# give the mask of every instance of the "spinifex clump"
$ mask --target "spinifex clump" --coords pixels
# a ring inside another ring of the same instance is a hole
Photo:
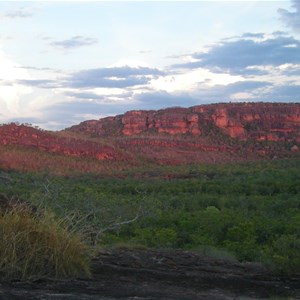
[[[79,235],[68,230],[65,221],[56,217],[50,212],[46,211],[38,214],[33,212],[30,208],[25,205],[19,204],[14,204],[1,211],[0,216],[0,279],[5,280],[21,279],[22,280],[30,280],[40,278],[66,278],[89,275],[89,263],[88,248]]]

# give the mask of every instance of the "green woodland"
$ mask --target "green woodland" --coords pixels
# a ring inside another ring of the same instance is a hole
[[[150,170],[133,170],[113,175],[90,174],[69,176],[52,176],[46,173],[20,173],[4,170],[0,172],[0,192],[10,198],[26,200],[41,209],[50,211],[59,217],[64,219],[68,227],[84,236],[85,241],[94,247],[112,247],[116,246],[183,249],[201,252],[221,258],[232,260],[260,262],[276,273],[292,276],[300,271],[300,159],[286,159],[269,161],[219,165],[197,165],[170,167],[154,167]]]

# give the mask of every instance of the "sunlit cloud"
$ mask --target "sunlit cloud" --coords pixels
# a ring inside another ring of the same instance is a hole
[[[15,62],[7,56],[0,50],[0,66],[1,64],[0,73],[0,97],[1,115],[1,119],[4,120],[10,117],[20,115],[23,111],[23,107],[21,107],[19,101],[21,97],[32,92],[32,89],[21,84],[14,82],[17,79],[21,78],[24,80],[28,79],[29,77],[28,73],[23,69]]]

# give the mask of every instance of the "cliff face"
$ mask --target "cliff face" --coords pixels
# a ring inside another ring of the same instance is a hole
[[[169,109],[158,112],[148,111],[131,111],[124,114],[121,118],[123,127],[122,132],[125,135],[133,135],[149,131],[160,133],[165,133],[173,135],[178,134],[185,134],[189,133],[193,135],[198,135],[202,132],[199,127],[199,119],[197,114],[191,113],[186,109],[180,108],[182,109],[176,108],[178,109]]]
[[[238,104],[225,104],[205,105],[188,108],[173,108],[156,111],[131,111],[119,116],[84,122],[68,129],[75,132],[83,132],[100,136],[136,136],[144,133],[151,134],[186,135],[197,137],[203,135],[209,135],[212,129],[218,129],[226,136],[243,140],[291,141],[300,142],[300,104],[266,103],[240,103]]]

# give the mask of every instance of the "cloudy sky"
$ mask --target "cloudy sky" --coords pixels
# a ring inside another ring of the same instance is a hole
[[[0,1],[0,123],[16,121],[27,122],[51,130],[61,129],[88,119],[98,119],[105,116],[120,114],[132,109],[156,109],[174,106],[187,107],[200,104],[220,102],[261,101],[300,102],[300,0],[270,1],[164,1],[131,2],[99,1],[35,1]]]

